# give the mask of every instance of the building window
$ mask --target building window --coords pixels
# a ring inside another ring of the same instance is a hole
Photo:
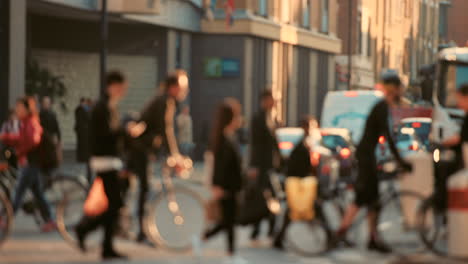
[[[268,17],[268,0],[258,0],[258,15],[265,17]]]
[[[281,13],[282,21],[282,22],[286,23],[290,23],[290,2],[288,1],[281,1],[282,6],[281,10],[282,14]]]
[[[302,0],[302,27],[306,28],[310,28],[310,5],[309,0]]]
[[[362,13],[363,12],[359,11],[357,19],[357,25],[358,43],[358,53],[359,55],[363,54],[363,38],[362,21]]]
[[[328,33],[329,31],[329,0],[321,0],[321,26],[320,31],[323,33]]]
[[[153,9],[155,8],[156,0],[147,0],[147,6],[149,9]]]
[[[372,45],[371,24],[372,26],[371,22],[372,22],[371,18],[369,18],[369,22],[367,35],[367,56],[370,57],[372,56]]]

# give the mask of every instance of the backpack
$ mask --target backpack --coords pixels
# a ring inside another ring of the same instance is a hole
[[[53,135],[45,131],[42,135],[40,143],[37,150],[38,156],[38,162],[39,168],[46,171],[58,168],[60,164],[61,160],[60,149],[59,145],[55,141]]]

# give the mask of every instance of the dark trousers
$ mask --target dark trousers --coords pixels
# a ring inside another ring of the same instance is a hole
[[[139,187],[138,210],[138,217],[140,229],[140,234],[143,234],[143,224],[145,213],[145,207],[149,191],[149,187],[148,172],[149,161],[148,156],[146,152],[138,152],[136,151],[131,153],[129,163],[129,170],[136,174],[139,180]]]
[[[271,237],[274,235],[275,228],[276,224],[276,216],[270,213],[266,215],[265,214],[265,218],[252,225],[253,227],[251,235],[251,239],[257,239],[260,234],[262,220],[268,220],[269,227],[268,236]],[[258,187],[258,191],[263,193],[266,190],[270,190],[273,194],[274,192],[270,180],[270,176],[269,171],[268,169],[261,169],[257,185]]]
[[[43,218],[46,222],[50,221],[52,218],[52,210],[50,205],[45,196],[44,180],[38,167],[32,165],[28,165],[27,167],[21,168],[15,191],[15,196],[13,200],[13,206],[15,214],[21,208],[23,201],[24,196],[27,190],[30,189],[34,195],[34,199],[38,202],[40,211]]]
[[[227,236],[227,249],[230,254],[235,254],[235,231],[234,231],[236,219],[237,203],[235,198],[229,198],[221,200],[222,214],[222,221],[213,228],[205,232],[204,238],[209,239],[220,232],[224,230]]]
[[[89,217],[85,216],[76,228],[78,232],[85,235],[95,230],[101,226],[104,228],[103,251],[106,252],[113,251],[113,240],[119,219],[119,211],[122,205],[122,200],[121,195],[120,184],[117,171],[106,172],[98,173],[97,176],[102,178],[106,195],[109,203],[106,212],[96,217]]]

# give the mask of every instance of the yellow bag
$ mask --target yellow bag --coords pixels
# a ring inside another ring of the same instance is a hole
[[[289,215],[292,221],[297,221],[301,220],[308,221],[313,220],[315,216],[314,204],[317,197],[317,191],[318,183],[316,178],[314,177],[298,178],[300,177],[288,177],[286,180],[286,188],[287,200],[289,208]]]

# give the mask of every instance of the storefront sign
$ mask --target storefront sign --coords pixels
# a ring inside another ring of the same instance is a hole
[[[240,63],[239,59],[228,58],[210,57],[206,57],[204,63],[204,76],[208,78],[213,78],[236,77],[240,77]]]

